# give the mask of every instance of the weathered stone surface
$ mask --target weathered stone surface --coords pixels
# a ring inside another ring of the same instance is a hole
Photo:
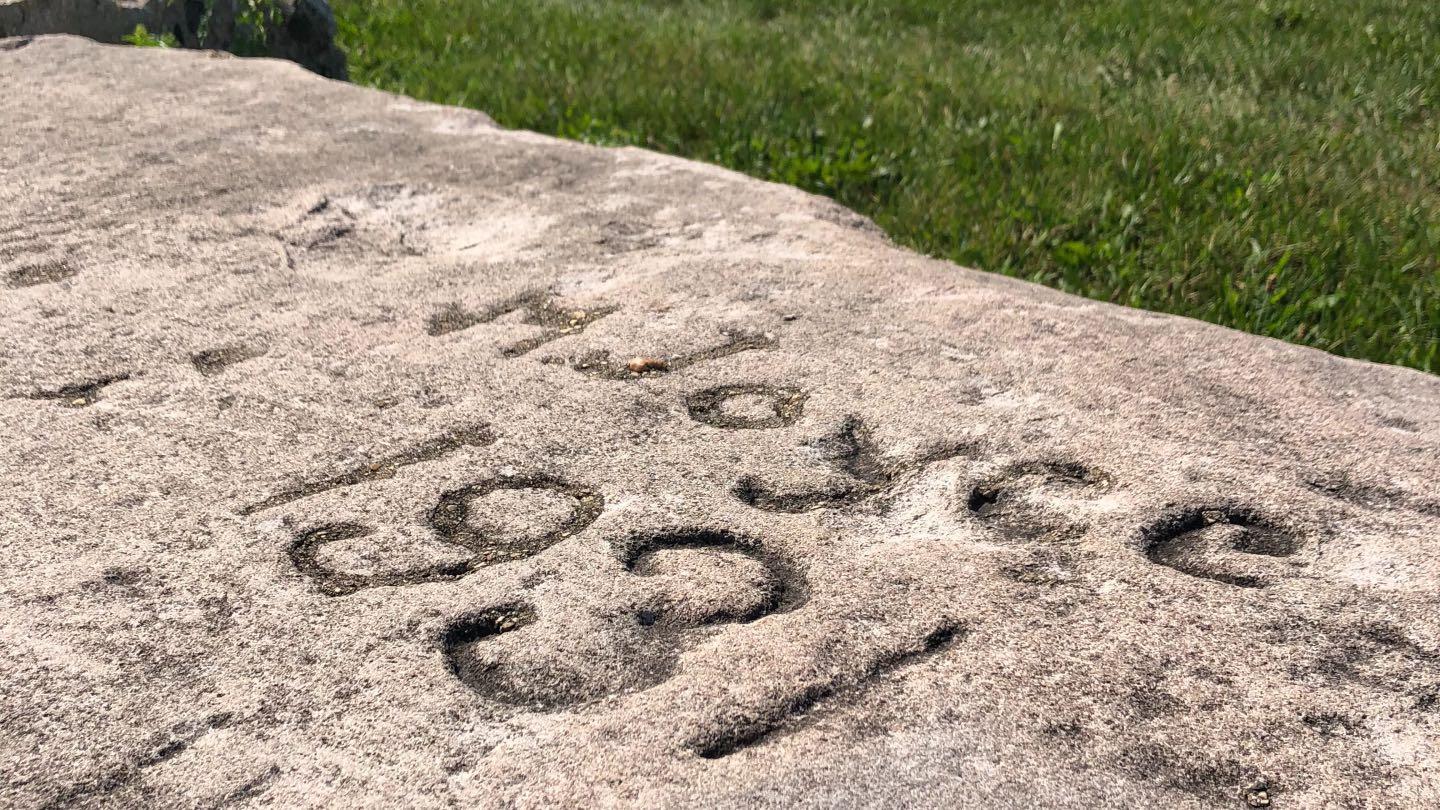
[[[606,150],[493,127],[484,117],[322,80],[289,65],[42,38],[0,43],[0,337],[0,515],[1,804],[442,806],[456,804],[1140,806],[1419,807],[1440,804],[1440,380],[1414,371],[1354,362],[1208,325],[1097,303],[912,255],[830,202],[712,168],[632,149]]]
[[[347,78],[346,57],[335,43],[336,23],[327,0],[267,0],[274,17],[263,32],[241,25],[242,0],[0,0],[0,38],[41,34],[75,34],[108,43],[120,43],[140,25],[156,35],[170,34],[184,47],[229,51],[253,49],[264,55],[294,61],[326,77],[341,79]]]

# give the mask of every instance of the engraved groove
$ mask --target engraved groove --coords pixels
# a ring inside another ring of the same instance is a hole
[[[837,700],[847,704],[876,680],[890,673],[918,663],[922,660],[939,653],[967,635],[967,628],[962,624],[946,622],[937,627],[911,647],[877,657],[857,676],[838,676],[824,682],[810,685],[753,717],[746,718],[717,732],[705,735],[691,741],[690,747],[702,759],[719,759],[799,729],[812,719],[817,708]]]
[[[112,384],[130,379],[132,375],[126,372],[101,377],[78,383],[68,384],[56,389],[37,391],[29,395],[30,400],[54,400],[60,402],[67,407],[87,407],[99,400],[102,389]]]
[[[499,638],[504,634],[539,621],[533,609],[514,605],[458,620],[447,631],[442,641],[451,672],[485,700],[541,711],[564,709],[619,694],[642,692],[673,676],[680,658],[706,628],[724,624],[742,624],[798,608],[808,596],[804,578],[786,559],[752,538],[721,529],[686,527],[631,535],[616,544],[614,553],[628,575],[652,581],[634,589],[639,596],[633,612],[620,611],[589,618],[605,631],[565,632],[556,624],[545,627],[547,643]],[[597,669],[584,663],[597,657],[617,663]],[[584,627],[584,622],[571,618],[565,627]],[[736,558],[736,554],[750,568],[734,566]],[[727,578],[740,570],[740,578]]]
[[[528,558],[585,529],[603,512],[603,498],[597,493],[547,475],[500,477],[443,493],[427,519],[438,541],[470,551],[466,560],[374,574],[356,574],[332,569],[320,560],[320,551],[324,545],[373,536],[373,529],[362,524],[350,522],[322,524],[299,533],[290,546],[289,557],[296,570],[315,581],[320,591],[327,596],[345,596],[371,587],[404,586],[459,579],[486,567]],[[561,494],[571,499],[570,513],[555,526],[535,537],[510,536],[505,533],[479,530],[470,524],[472,500],[500,491],[547,491]]]
[[[776,345],[776,340],[769,335],[739,331],[724,331],[725,343],[692,353],[663,358],[637,357],[623,363],[614,362],[609,351],[601,350],[590,353],[576,360],[572,365],[575,370],[592,377],[614,380],[631,380],[647,376],[655,376],[675,372],[699,363],[722,358],[748,351],[769,349]]]
[[[1242,588],[1262,588],[1273,584],[1275,568],[1268,560],[1290,557],[1299,550],[1301,543],[1294,535],[1248,508],[1227,506],[1211,506],[1182,509],[1164,517],[1142,531],[1142,542],[1147,557],[1153,562],[1191,576],[1215,581]]]
[[[714,387],[696,393],[687,398],[687,409],[691,418],[698,422],[726,429],[763,429],[783,427],[794,424],[802,414],[806,395],[797,388],[777,387],[761,384],[735,384]],[[769,412],[758,416],[727,412],[726,405],[732,401],[744,397],[763,398]]]
[[[619,308],[612,306],[596,306],[588,308],[564,308],[556,303],[553,295],[544,291],[533,291],[519,295],[478,312],[467,311],[459,303],[453,303],[430,317],[427,326],[427,333],[432,336],[440,336],[494,321],[508,313],[523,312],[522,324],[542,327],[545,331],[539,335],[518,341],[502,348],[500,353],[507,358],[518,357],[559,338],[580,333],[593,323],[615,312]]]
[[[892,491],[908,475],[918,472],[933,463],[969,454],[974,448],[966,442],[935,447],[911,460],[890,460],[882,456],[868,426],[857,416],[849,416],[838,431],[811,444],[832,468],[849,480],[800,491],[783,492],[751,475],[741,476],[732,488],[732,495],[748,505],[765,511],[794,514],[817,509],[840,508]]]
[[[493,444],[495,436],[487,424],[476,424],[430,440],[408,450],[385,457],[378,461],[357,467],[335,476],[309,481],[242,508],[239,514],[249,515],[336,489],[393,477],[399,469],[416,464],[437,460],[464,447],[479,447]]]

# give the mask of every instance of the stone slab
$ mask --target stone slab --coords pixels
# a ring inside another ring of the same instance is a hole
[[[484,116],[324,80],[289,64],[44,37],[0,41],[0,574],[0,804],[7,806],[532,806],[1419,807],[1440,805],[1440,383],[1416,371],[1357,362],[1205,324],[1099,303],[914,255],[832,202],[707,166],[633,149],[605,149],[497,128]]]

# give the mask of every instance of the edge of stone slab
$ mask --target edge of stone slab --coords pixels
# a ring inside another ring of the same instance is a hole
[[[1274,352],[1287,353],[1295,358],[1363,368],[1369,371],[1406,372],[1396,379],[1440,387],[1440,376],[1410,367],[1339,355],[1322,349],[1248,332],[1185,315],[1162,312],[1076,295],[1027,280],[962,265],[943,258],[929,256],[895,242],[869,218],[829,198],[796,187],[751,176],[726,167],[633,146],[604,146],[571,140],[529,130],[504,127],[481,110],[420,100],[393,92],[325,77],[289,60],[275,57],[240,57],[224,51],[169,48],[145,48],[100,42],[75,34],[40,34],[0,38],[0,60],[13,52],[37,45],[138,52],[158,58],[245,60],[260,69],[288,72],[290,80],[328,83],[358,94],[372,94],[391,99],[390,111],[434,113],[450,119],[463,130],[482,131],[570,149],[578,149],[636,158],[679,168],[736,183],[755,184],[808,206],[806,213],[833,226],[862,234],[876,248],[892,250],[988,286],[1014,291],[1039,304],[1054,304],[1100,310],[1125,320],[1177,320],[1193,328],[1202,328],[1232,340],[1249,340]]]
[[[0,38],[0,58],[33,45],[73,45],[85,48],[119,52],[139,52],[148,57],[164,58],[241,60],[248,64],[263,65],[267,68],[288,71],[295,80],[321,82],[387,96],[405,103],[405,108],[413,110],[431,110],[469,119],[470,123],[508,132],[530,132],[526,130],[513,130],[501,126],[485,112],[469,108],[424,101],[381,89],[354,84],[348,80],[328,77],[310,70],[290,59],[271,56],[241,56],[222,50],[202,48],[150,48],[99,41],[83,35],[70,33],[51,33],[47,34],[26,34]],[[540,133],[530,133],[542,137],[551,138]],[[553,138],[566,144],[574,142]]]

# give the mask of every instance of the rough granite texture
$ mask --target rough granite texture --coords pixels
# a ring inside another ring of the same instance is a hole
[[[861,218],[805,193],[638,149],[603,149],[494,127],[486,117],[324,80],[289,63],[105,46],[62,36],[0,43],[0,691],[0,806],[830,806],[1418,808],[1440,802],[1440,378],[1358,362],[1201,323],[1093,302],[901,251]]]

